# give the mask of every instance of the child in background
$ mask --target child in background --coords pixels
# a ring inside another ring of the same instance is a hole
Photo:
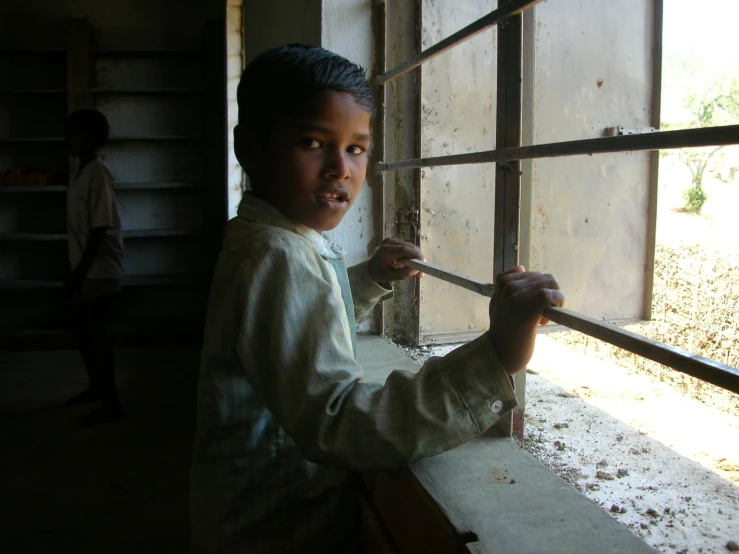
[[[481,434],[517,403],[509,375],[524,368],[531,356],[543,309],[564,302],[553,276],[526,272],[519,266],[497,279],[497,293],[490,306],[490,330],[447,356],[430,361],[416,374],[394,370],[383,384],[366,382],[356,359],[355,316],[392,294],[389,282],[409,278],[417,273],[397,262],[402,258],[423,259],[418,247],[395,239],[385,240],[370,261],[345,269],[343,250],[321,234],[336,227],[357,198],[365,178],[374,106],[372,93],[361,68],[337,55],[317,47],[294,45],[271,49],[257,57],[244,71],[238,90],[239,123],[235,131],[235,152],[252,185],[227,228],[212,283],[202,351],[191,494],[193,552],[213,554],[351,553],[357,551],[358,493],[351,471],[396,468],[451,449]]]
[[[65,290],[74,300],[74,321],[75,333],[89,379],[89,388],[69,400],[66,405],[100,403],[100,407],[78,420],[82,424],[89,425],[114,421],[124,416],[115,387],[114,356],[108,329],[115,300],[121,288],[120,282],[123,248],[120,218],[116,202],[113,177],[97,154],[108,138],[109,125],[104,115],[95,110],[79,110],[68,117],[66,136],[70,155],[79,159],[79,165],[70,179],[67,194],[67,226],[69,258],[71,273],[65,283]]]

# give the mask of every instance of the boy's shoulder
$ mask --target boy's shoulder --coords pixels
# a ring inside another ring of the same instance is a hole
[[[269,256],[290,258],[296,261],[301,258],[314,258],[316,254],[315,249],[310,240],[292,230],[264,223],[251,222],[236,217],[228,223],[224,243],[224,249],[247,257],[255,261]]]
[[[80,173],[81,176],[86,176],[91,177],[93,181],[102,180],[100,181],[113,182],[114,180],[112,174],[103,161],[99,158],[95,158],[88,163],[82,170]]]

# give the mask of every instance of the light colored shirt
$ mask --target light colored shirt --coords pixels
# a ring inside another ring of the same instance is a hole
[[[285,219],[275,208],[247,194],[239,207],[238,216],[229,222],[213,279],[204,336],[197,406],[197,427],[191,485],[193,551],[197,553],[353,553],[357,534],[357,493],[350,470],[398,468],[457,446],[481,434],[516,404],[514,391],[486,336],[470,342],[445,357],[429,361],[417,374],[393,370],[384,384],[365,382],[363,371],[355,359],[347,297],[349,279],[358,314],[388,293],[370,279],[365,263],[345,271],[342,250],[316,232]]]
[[[123,247],[121,223],[115,196],[114,180],[111,174],[100,159],[93,159],[79,173],[70,177],[70,182],[67,192],[67,227],[69,260],[72,271],[76,268],[83,256],[91,231],[97,228],[105,228],[106,232],[93,263],[85,276],[85,280],[97,280],[116,281],[120,279],[122,268]]]

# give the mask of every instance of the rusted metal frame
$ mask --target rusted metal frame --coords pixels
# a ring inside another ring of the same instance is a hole
[[[422,107],[423,74],[422,68],[419,64],[414,70],[413,116],[414,136],[413,150],[415,156],[422,157],[422,134],[423,130]],[[414,208],[409,216],[412,223],[412,242],[420,247],[420,216],[422,177],[421,169],[416,169],[413,174],[412,183],[413,201],[410,205]],[[414,324],[410,338],[414,346],[420,344],[420,279],[412,279],[412,320]],[[415,51],[420,52],[423,47],[423,0],[415,0]]]
[[[652,151],[650,155],[649,164],[647,222],[644,288],[642,307],[642,316],[644,320],[652,320],[652,311],[656,245],[658,196],[659,164],[659,151]],[[653,0],[652,51],[652,82],[650,123],[653,128],[660,129],[661,123],[662,56],[663,12],[663,0]]]
[[[391,70],[377,77],[375,81],[375,85],[382,85],[418,67],[425,62],[493,27],[506,18],[517,15],[543,0],[511,0],[492,12],[422,52]]]
[[[370,166],[370,176],[372,183],[374,223],[374,240],[378,245],[383,239],[385,233],[386,219],[386,185],[385,174],[376,170],[373,164],[378,160],[384,159],[386,155],[385,132],[386,104],[387,88],[383,87],[377,87],[375,96],[376,106],[373,134],[372,162]],[[387,57],[387,5],[385,0],[376,0],[373,6],[373,26],[375,37],[375,74],[379,75],[386,71]],[[380,303],[373,309],[373,327],[381,334],[385,327],[385,303]]]
[[[739,393],[739,369],[708,359],[637,334],[608,323],[562,308],[551,308],[544,312],[545,316],[556,323],[583,333],[638,355],[720,387],[735,393]],[[492,297],[495,291],[494,284],[477,281],[434,265],[416,260],[403,259],[402,263],[407,266],[484,296]]]
[[[496,148],[515,148],[521,146],[522,104],[522,16],[518,14],[510,17],[501,22],[498,27],[497,66]],[[509,164],[498,164],[496,168],[494,214],[493,261],[492,274],[496,275],[518,264],[518,244],[520,213],[520,175],[519,162],[515,161]],[[523,438],[523,409],[519,407],[502,418],[491,432]],[[501,0],[501,10],[514,2],[510,1],[504,4]]]
[[[508,163],[521,160],[605,153],[685,148],[689,147],[720,146],[739,144],[739,125],[723,126],[639,134],[534,145],[428,158],[420,158],[395,162],[377,164],[377,171],[393,171],[403,169],[487,163]]]

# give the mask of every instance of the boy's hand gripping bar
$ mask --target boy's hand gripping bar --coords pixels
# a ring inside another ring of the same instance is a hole
[[[735,393],[739,393],[739,370],[712,360],[698,356],[675,347],[653,340],[623,329],[613,324],[595,319],[563,308],[554,307],[544,310],[543,316],[554,322],[601,340],[631,352]],[[490,298],[494,296],[495,288],[493,284],[480,282],[422,261],[404,258],[397,261],[406,266],[471,291]]]

